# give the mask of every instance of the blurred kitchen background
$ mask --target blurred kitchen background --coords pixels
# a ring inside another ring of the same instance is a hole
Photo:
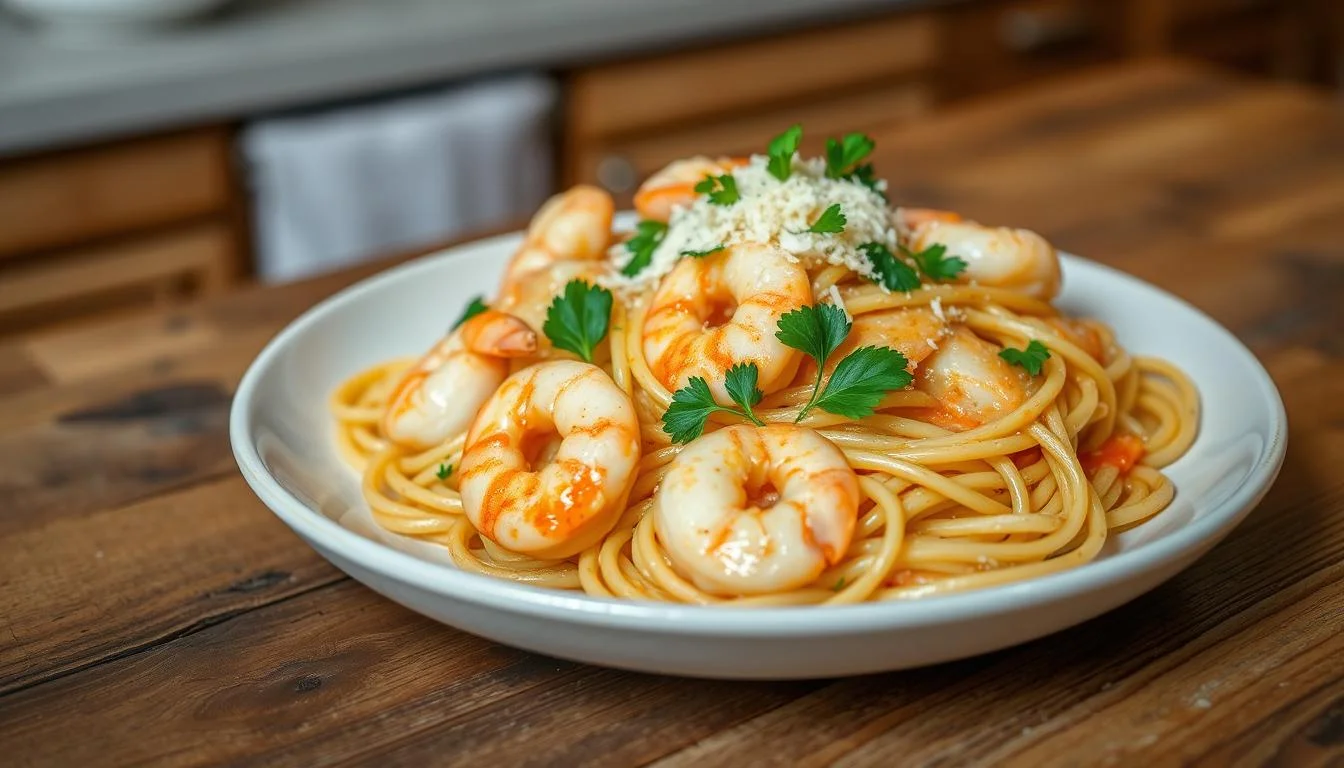
[[[0,0],[0,335],[161,307],[259,282],[287,281],[521,222],[550,192],[576,182],[600,183],[625,203],[640,180],[672,158],[697,153],[750,153],[792,122],[805,123],[814,153],[823,135],[916,119],[966,99],[1066,74],[1082,67],[1137,57],[1178,56],[1339,92],[1344,88],[1344,0],[645,0]]]

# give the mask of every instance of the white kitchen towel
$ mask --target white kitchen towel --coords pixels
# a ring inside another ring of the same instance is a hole
[[[529,74],[468,84],[436,92],[257,121],[245,127],[242,144],[253,198],[257,276],[268,282],[291,280],[342,267],[380,254],[423,245],[526,217],[544,201],[552,187],[551,125],[558,92],[550,78]]]

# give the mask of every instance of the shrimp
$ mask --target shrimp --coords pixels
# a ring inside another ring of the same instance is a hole
[[[1008,413],[1026,400],[1026,382],[1021,374],[998,355],[1000,348],[982,339],[965,327],[958,327],[934,355],[928,358],[916,375],[915,387],[940,401],[942,407],[925,414],[930,421],[951,430],[959,431],[975,427]]]
[[[679,389],[695,376],[705,378],[719,403],[732,404],[723,382],[726,371],[737,363],[755,363],[758,369],[758,386],[767,394],[788,385],[797,369],[802,353],[783,344],[774,336],[780,316],[813,302],[811,288],[805,269],[777,247],[761,244],[740,244],[708,257],[682,259],[661,282],[649,305],[642,336],[643,352],[655,377],[670,389]]]
[[[508,359],[536,354],[538,336],[526,323],[514,316],[494,310],[488,310],[469,319],[439,342],[404,375],[391,396],[383,421],[383,431],[392,441],[417,449],[429,448],[466,429],[479,408],[508,375]]]
[[[904,355],[912,371],[926,358],[936,350],[941,339],[949,332],[947,323],[930,309],[919,307],[865,313],[855,317],[850,334],[828,359],[824,371],[828,377],[841,360],[857,348],[870,346],[894,348]],[[811,383],[816,377],[816,364],[810,357],[803,362],[794,381],[800,383]]]
[[[465,514],[480,533],[505,549],[542,558],[565,558],[579,553],[607,534],[625,509],[641,455],[638,422],[631,399],[598,367],[577,361],[553,360],[529,367],[509,377],[483,407],[469,431],[458,480]]]
[[[936,245],[944,245],[949,255],[961,258],[968,266],[956,279],[960,282],[974,282],[980,285],[1013,289],[1039,299],[1050,300],[1058,293],[1061,279],[1059,259],[1053,246],[1038,234],[1029,230],[1003,227],[987,227],[972,221],[962,220],[958,214],[920,209],[912,209],[897,214],[897,223],[907,232],[910,247],[917,251]]]
[[[596,284],[602,282],[612,269],[609,263],[604,261],[560,260],[552,264],[532,271],[516,282],[506,286],[498,302],[500,309],[519,317],[535,329],[542,329],[547,311],[554,298],[562,293],[568,283],[577,279]]]
[[[507,294],[510,289],[538,270],[549,267],[559,261],[596,261],[604,259],[611,237],[614,203],[608,192],[591,186],[579,185],[549,199],[532,219],[523,242],[506,267],[501,287],[501,294]]]
[[[701,589],[719,595],[746,595],[772,593],[806,586],[845,556],[854,532],[860,500],[857,477],[837,447],[813,430],[792,425],[753,426],[736,424],[702,436],[683,449],[671,465],[655,497],[653,513],[657,536],[676,569]]]
[[[668,222],[673,208],[691,205],[697,194],[693,188],[706,177],[728,173],[748,162],[745,158],[720,157],[713,160],[703,155],[674,161],[648,178],[634,194],[634,207],[642,219]]]

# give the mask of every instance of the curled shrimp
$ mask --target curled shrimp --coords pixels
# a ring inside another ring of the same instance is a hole
[[[526,323],[514,316],[494,310],[488,310],[469,319],[439,342],[404,375],[391,395],[383,420],[383,431],[393,442],[419,449],[429,448],[465,430],[480,407],[508,375],[508,358],[531,356],[537,349],[537,335]]]
[[[840,562],[851,543],[860,499],[857,478],[838,448],[812,429],[790,425],[751,426],[737,424],[700,437],[683,449],[672,463],[656,495],[654,507],[656,534],[676,570],[702,590],[721,595],[754,595],[795,589],[813,582],[827,566]]]
[[[535,329],[542,329],[547,311],[554,298],[562,293],[567,284],[575,279],[598,285],[612,271],[608,261],[560,260],[552,264],[534,270],[519,280],[506,286],[498,302],[500,309],[519,317]],[[541,345],[548,348],[548,343],[544,338]]]
[[[506,267],[501,287],[501,295],[506,295],[516,286],[538,270],[547,268],[560,261],[597,261],[604,258],[611,238],[614,202],[607,192],[592,186],[578,185],[549,199],[530,222],[524,241]]]
[[[1006,414],[1024,402],[1027,396],[1026,383],[1022,374],[998,355],[1002,348],[982,339],[965,327],[958,327],[933,355],[926,359],[916,375],[915,387],[939,400],[941,407],[926,415],[931,422],[955,431],[973,428]]]
[[[673,391],[686,385],[692,377],[704,377],[720,404],[732,404],[723,383],[726,371],[737,363],[755,363],[758,369],[758,385],[766,394],[786,386],[796,372],[802,353],[783,344],[775,335],[780,316],[813,302],[811,288],[805,269],[777,247],[761,244],[738,244],[710,257],[682,259],[663,279],[649,303],[642,336],[643,352],[655,377]]]
[[[895,216],[898,227],[905,232],[911,248],[918,251],[936,245],[944,245],[949,256],[957,256],[967,263],[966,269],[956,278],[960,282],[974,282],[980,285],[1012,289],[1048,301],[1058,293],[1061,280],[1059,259],[1054,247],[1040,235],[1030,230],[1004,227],[988,227],[975,222],[962,219],[958,214],[926,209],[900,210]]]
[[[689,205],[697,196],[694,187],[706,177],[725,174],[747,163],[747,159],[741,158],[695,156],[674,161],[652,175],[639,187],[634,196],[635,209],[642,219],[667,222],[674,208]]]
[[[577,361],[555,360],[532,366],[510,376],[484,405],[469,432],[459,474],[459,486],[465,513],[479,533],[507,550],[545,559],[570,557],[595,543],[611,529],[624,509],[640,461],[639,426],[631,399],[598,367]]]

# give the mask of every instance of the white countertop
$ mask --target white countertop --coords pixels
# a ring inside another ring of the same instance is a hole
[[[526,67],[548,67],[676,44],[688,40],[731,36],[783,25],[914,4],[917,0],[461,0],[239,0],[223,15],[169,32],[123,40],[77,43],[43,35],[22,21],[0,11],[0,155],[212,120],[238,118],[271,110],[430,84],[479,73]]]

